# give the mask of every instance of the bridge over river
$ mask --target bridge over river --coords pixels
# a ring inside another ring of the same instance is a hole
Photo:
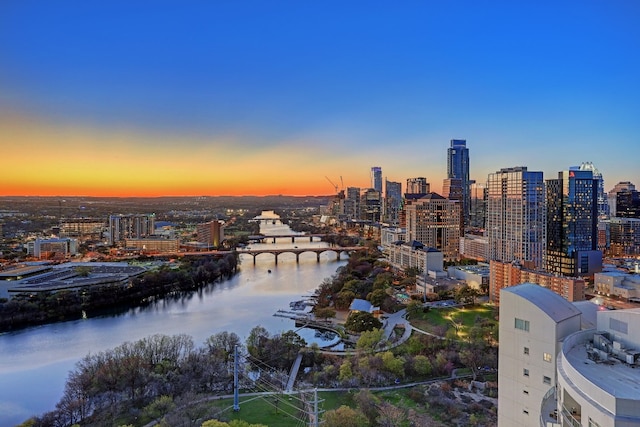
[[[315,253],[317,257],[317,262],[320,262],[320,255],[325,252],[332,252],[336,253],[337,260],[341,260],[341,254],[346,253],[348,254],[352,252],[367,249],[363,246],[358,246],[342,247],[337,246],[333,247],[307,248],[278,248],[256,249],[249,249],[239,250],[238,253],[243,254],[248,254],[253,256],[253,262],[255,265],[257,256],[266,253],[271,254],[275,256],[275,263],[277,266],[279,254],[288,253],[296,254],[296,263],[299,263],[300,254],[307,252]]]

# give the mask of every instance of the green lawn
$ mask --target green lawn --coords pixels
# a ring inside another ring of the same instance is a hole
[[[494,321],[494,308],[487,306],[480,305],[470,307],[458,308],[458,307],[435,309],[431,309],[427,312],[418,311],[411,313],[408,317],[411,324],[416,327],[425,331],[435,333],[444,326],[447,330],[453,328],[454,322],[460,326],[460,334],[465,334],[467,329],[475,325],[477,317]]]
[[[299,395],[294,395],[290,396],[284,395],[279,395],[277,402],[277,411],[276,408],[276,398],[273,396],[240,398],[240,409],[237,413],[230,409],[225,412],[222,418],[231,420],[236,419],[240,419],[253,424],[262,424],[272,427],[295,427],[300,425],[299,420],[301,416],[296,408],[300,405]],[[320,401],[319,408],[325,411],[337,408],[342,405],[353,406],[353,401],[352,394],[345,392],[319,392],[318,397]],[[216,400],[216,405],[222,408],[231,408],[233,404],[233,399]]]

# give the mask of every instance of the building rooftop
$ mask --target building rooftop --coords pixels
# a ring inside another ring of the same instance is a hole
[[[552,319],[557,323],[575,316],[581,314],[581,311],[571,303],[559,295],[544,287],[536,284],[528,283],[502,288],[501,292],[508,292],[517,295],[533,304],[548,315]]]
[[[594,361],[587,355],[588,343],[580,343],[571,348],[565,355],[566,360],[585,378],[601,389],[613,396],[620,399],[640,400],[640,370],[618,360],[614,358],[610,358],[605,361]]]

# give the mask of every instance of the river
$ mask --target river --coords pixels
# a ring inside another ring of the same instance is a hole
[[[126,341],[135,341],[153,334],[187,334],[193,337],[195,344],[200,347],[210,335],[224,331],[235,332],[244,341],[254,326],[261,325],[273,334],[295,329],[292,320],[272,316],[279,309],[289,310],[289,302],[300,299],[318,287],[322,280],[333,275],[338,267],[345,264],[345,255],[337,262],[335,252],[324,252],[318,264],[315,253],[302,253],[298,264],[293,254],[280,254],[276,266],[273,254],[258,255],[254,266],[252,255],[242,255],[239,273],[229,280],[215,284],[190,297],[175,301],[160,301],[148,307],[131,309],[122,314],[38,326],[15,332],[0,334],[0,426],[16,425],[31,416],[53,410],[62,395],[68,373],[82,357],[118,346]],[[292,243],[290,238],[279,238],[274,245],[270,240],[260,244],[251,244],[252,248],[322,247],[328,245],[319,241],[309,242],[309,238],[301,238]],[[268,235],[291,234],[289,227],[275,219],[261,224],[261,232]],[[308,341],[315,339],[312,331],[300,331],[301,335]]]

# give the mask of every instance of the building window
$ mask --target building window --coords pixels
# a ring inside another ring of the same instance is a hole
[[[527,395],[530,393],[526,390],[523,390],[523,394]]]
[[[527,377],[529,377],[529,369],[525,368],[523,370],[523,375]]]
[[[518,329],[529,332],[529,321],[517,318],[515,318],[515,328]]]
[[[524,347],[524,352],[522,352],[526,355],[529,355],[529,349],[528,347]]]
[[[543,383],[546,384],[551,384],[551,378],[546,376],[543,376]]]
[[[549,353],[545,352],[544,354],[543,352],[543,360],[550,363],[552,360],[552,355]]]
[[[529,414],[528,410],[524,410],[523,408],[523,414],[528,415]]]

